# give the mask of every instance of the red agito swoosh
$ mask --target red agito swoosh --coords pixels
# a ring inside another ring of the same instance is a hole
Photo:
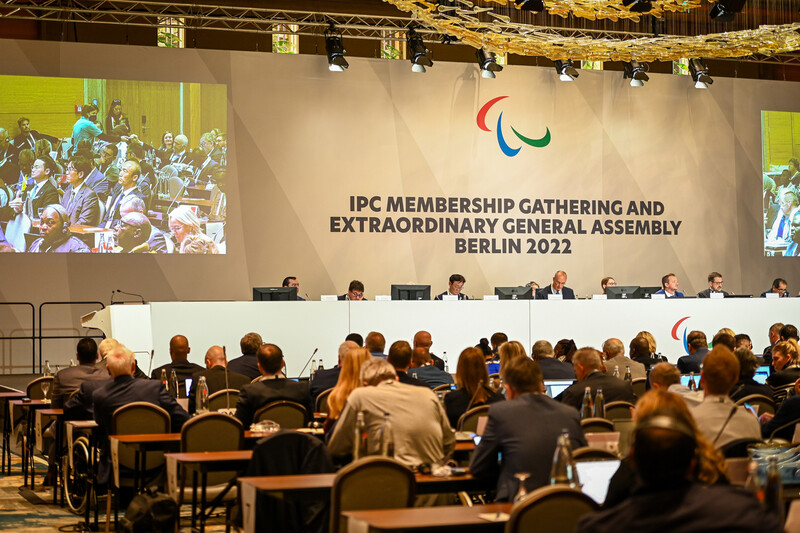
[[[681,319],[673,326],[671,334],[674,340],[680,340],[678,336],[677,335],[677,329],[680,325],[683,322],[689,318],[691,318],[688,316]]]
[[[491,130],[486,126],[485,119],[487,114],[489,110],[493,105],[499,101],[508,97],[509,96],[499,96],[487,102],[480,110],[477,116],[477,124],[480,129],[484,131],[491,132]]]

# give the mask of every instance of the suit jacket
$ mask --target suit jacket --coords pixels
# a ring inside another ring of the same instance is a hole
[[[697,351],[690,355],[680,357],[677,362],[677,367],[681,374],[688,374],[692,372],[699,374],[701,370],[700,366],[703,360],[709,351],[707,348],[699,348]]]
[[[53,146],[58,142],[59,138],[49,135],[43,134],[35,130],[30,130],[28,136],[21,133],[14,138],[13,142],[16,149],[20,151],[25,149],[34,150],[34,146],[35,142],[41,139],[47,139]]]
[[[93,420],[93,393],[103,387],[110,385],[113,381],[108,374],[104,370],[105,379],[99,380],[89,380],[82,382],[76,395],[66,401],[63,406],[64,414],[66,420]]]
[[[256,354],[245,354],[230,361],[229,361],[227,369],[232,372],[236,372],[244,375],[252,380],[262,376],[257,365],[257,358]]]
[[[711,290],[710,286],[704,290],[697,293],[697,297],[700,298],[710,298]],[[727,297],[728,293],[725,291],[716,291],[722,293],[723,297]]]
[[[767,294],[772,292],[772,291],[771,287],[770,289],[761,293],[760,297],[764,298],[768,295]],[[780,296],[781,297],[789,297],[791,296],[788,291],[789,290],[785,290]]]
[[[606,404],[615,401],[625,401],[635,404],[636,400],[631,384],[623,380],[604,373],[601,371],[595,371],[584,377],[584,379],[575,383],[568,388],[559,396],[562,403],[569,405],[580,411],[586,387],[590,387],[592,396],[594,397],[598,388],[602,388]]]
[[[470,462],[470,474],[480,478],[497,478],[497,501],[510,501],[516,493],[519,483],[514,474],[521,472],[531,473],[525,485],[529,491],[548,484],[557,439],[564,428],[568,430],[573,449],[587,445],[577,411],[542,394],[526,393],[512,400],[495,402],[490,406],[487,426]],[[498,461],[498,453],[502,453],[502,461]],[[536,423],[523,423],[534,419]]]
[[[430,389],[429,384],[419,379],[412,378],[407,372],[400,370],[395,369],[399,382],[405,384],[416,386],[423,387]]]
[[[552,285],[549,285],[536,291],[535,299],[548,299],[548,295],[555,294],[555,292],[552,287]],[[574,300],[575,296],[573,291],[571,288],[564,286],[560,292],[564,300]]]
[[[109,196],[109,183],[104,174],[96,168],[94,168],[87,177],[85,181],[85,185],[90,187],[97,194],[100,201],[104,201]]]
[[[98,368],[93,364],[83,364],[73,367],[68,367],[57,372],[54,378],[52,393],[52,408],[63,408],[64,402],[73,391],[78,390],[84,381],[92,381],[107,380],[109,377],[107,373]]]
[[[410,368],[409,371],[412,377],[416,374],[417,378],[425,382],[432,389],[438,386],[448,384],[454,384],[453,376],[439,369],[432,365],[427,365],[415,368]]]
[[[439,357],[434,354],[429,352],[430,355],[433,362],[433,365],[437,368],[444,371],[445,369],[445,363],[443,359]]]
[[[109,384],[94,391],[93,399],[94,409],[94,419],[98,424],[97,434],[101,449],[98,479],[102,485],[108,482],[110,472],[109,433],[111,426],[113,414],[118,408],[133,402],[145,402],[159,406],[166,410],[170,416],[171,428],[172,432],[179,432],[190,416],[169,394],[167,390],[160,381],[135,379],[131,376],[125,375],[116,378]]]
[[[188,397],[189,399],[189,413],[192,414],[196,411],[196,392],[200,376],[205,376],[209,395],[226,388],[225,366],[218,365],[210,369],[206,369],[196,372],[192,376],[192,382]],[[246,376],[235,372],[227,371],[227,388],[234,389],[240,389],[252,381]],[[235,407],[235,403],[230,407]]]
[[[439,294],[434,297],[434,301],[435,300],[441,301],[445,295],[447,295],[450,293],[447,291],[443,291],[445,292]],[[462,292],[457,295],[458,300],[469,300],[468,296]]]
[[[286,400],[296,402],[306,407],[310,416],[314,413],[307,384],[287,379],[266,379],[266,380],[246,385],[241,389],[236,408],[235,416],[243,423],[244,427],[249,429],[256,411],[260,408],[275,401]]]
[[[316,399],[319,394],[333,387],[337,384],[341,368],[342,367],[337,366],[332,368],[320,370],[315,373],[314,378],[310,383],[309,388],[312,404],[315,405]]]
[[[209,158],[207,158],[200,162],[194,176],[195,180],[204,183],[211,181],[215,177],[219,163]]]
[[[167,236],[161,231],[155,227],[151,226],[151,233],[149,238],[147,242],[149,246],[149,251],[157,253],[168,253],[167,241]]]
[[[23,201],[23,213],[32,219],[39,218],[39,210],[51,204],[59,204],[59,198],[58,191],[48,179],[41,186],[37,191],[35,196],[31,196],[32,186],[28,186],[21,194],[21,198]],[[17,213],[10,206],[5,206],[0,209],[0,220],[10,220],[15,217]]]
[[[548,357],[536,361],[539,365],[542,371],[543,379],[551,380],[554,379],[575,379],[576,377],[573,366],[568,363],[560,361],[554,358]]]
[[[70,219],[70,225],[81,225],[98,226],[100,222],[100,213],[99,200],[97,194],[88,186],[84,183],[79,190],[75,198],[71,198],[73,188],[71,184],[66,188],[61,203],[67,211]]]
[[[629,358],[623,355],[619,355],[604,362],[608,374],[613,374],[614,368],[615,366],[619,367],[620,377],[624,377],[626,370],[626,366],[631,366],[631,371],[632,379],[647,378],[647,371],[644,365]]]
[[[772,399],[773,395],[772,389],[768,385],[760,384],[752,378],[741,378],[733,387],[730,394],[732,400],[735,402],[747,396],[754,394],[760,394]]]
[[[151,373],[151,379],[156,380],[161,380],[161,370],[166,370],[167,381],[171,376],[171,370],[175,370],[181,397],[187,397],[187,393],[185,385],[185,380],[193,377],[195,373],[202,371],[205,368],[187,360],[178,360],[154,369]]]
[[[110,194],[106,212],[101,223],[103,226],[107,226],[110,221],[112,223],[120,219],[120,207],[125,200],[136,197],[144,199],[144,196],[136,187],[126,195],[123,190],[121,185],[116,184]]]
[[[683,293],[679,291],[675,291],[674,296],[669,296],[663,288],[653,294],[665,295],[665,298],[671,298],[675,297],[678,298],[682,298],[686,296]]]

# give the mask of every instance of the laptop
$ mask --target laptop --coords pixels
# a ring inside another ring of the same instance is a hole
[[[620,464],[620,460],[600,460],[596,461],[579,461],[575,463],[582,488],[582,492],[591,498],[600,505],[604,503],[606,498],[609,484],[611,478],[616,472]]]
[[[685,375],[681,375],[681,385],[686,386],[687,386],[688,388],[690,379],[692,379],[692,376],[688,374],[683,374]],[[695,374],[693,377],[695,384],[695,385],[699,387],[700,378],[700,374]]]
[[[757,368],[757,369],[753,379],[761,384],[766,384],[766,381],[769,376],[769,366],[761,366]]]
[[[574,383],[574,380],[568,379],[564,380],[544,380],[545,390],[546,394],[552,398],[554,398]]]

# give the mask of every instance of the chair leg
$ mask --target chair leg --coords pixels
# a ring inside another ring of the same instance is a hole
[[[113,492],[109,486],[107,493],[106,517],[105,533],[110,533],[111,513],[111,509],[113,494]]]

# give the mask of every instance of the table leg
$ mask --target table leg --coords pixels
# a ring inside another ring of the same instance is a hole
[[[144,492],[147,472],[147,452],[146,450],[142,452],[142,466],[141,475],[139,481],[138,489],[137,493],[141,493]]]
[[[31,485],[31,490],[35,490],[35,460],[34,462],[35,454],[35,420],[36,410],[29,407],[28,412],[27,443]]]
[[[140,451],[138,447],[135,451],[134,474],[134,493],[137,494],[139,493],[138,486],[139,488],[140,464]]]
[[[201,496],[200,515],[200,533],[204,533],[205,529],[205,523],[206,515],[205,517],[206,501],[207,477],[207,470],[203,467],[202,474]]]
[[[9,444],[10,446],[10,423],[9,419],[11,415],[10,410],[10,403],[6,398],[3,409],[4,410],[3,431],[2,469],[0,471],[5,474],[10,475],[10,468],[11,462]],[[8,463],[6,463],[6,456],[8,453]],[[8,469],[6,472],[6,465],[8,465]]]
[[[192,501],[191,522],[191,526],[193,532],[196,524],[197,495],[197,483],[198,485],[197,471],[193,469],[192,473],[193,477],[192,492]]]
[[[56,466],[56,478],[53,487],[53,504],[57,506],[59,487],[62,492],[62,505],[63,503],[63,484],[61,478],[62,470],[61,472],[62,461],[60,460],[61,454],[62,437],[61,436],[63,419],[60,417],[56,417],[54,424],[56,424],[55,429],[55,444],[53,448],[57,458],[54,463]]]

